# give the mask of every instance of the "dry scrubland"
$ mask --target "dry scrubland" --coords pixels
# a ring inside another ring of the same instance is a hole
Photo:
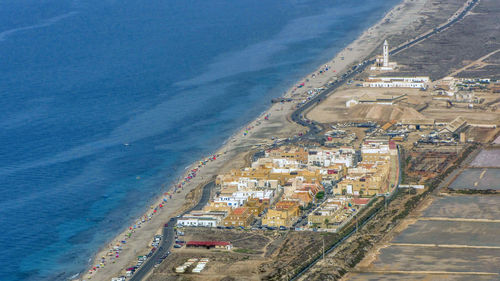
[[[498,236],[500,229],[500,196],[496,194],[488,195],[471,195],[445,194],[438,196],[432,195],[415,203],[418,208],[405,219],[399,222],[385,213],[377,215],[373,220],[386,225],[384,231],[369,231],[370,224],[357,236],[328,256],[324,262],[320,262],[304,275],[300,280],[337,280],[344,249],[362,248],[366,253],[365,258],[343,279],[348,280],[500,280],[500,240]],[[500,34],[500,23],[498,19],[500,8],[497,0],[481,0],[477,7],[461,22],[411,48],[392,57],[401,66],[400,71],[384,75],[428,75],[434,80],[451,74],[461,77],[482,77],[499,78],[500,45],[498,41]],[[499,113],[489,110],[458,108],[454,107],[447,109],[443,102],[433,101],[429,91],[419,91],[403,89],[369,89],[345,87],[328,98],[308,113],[307,117],[322,123],[330,123],[355,120],[369,120],[383,122],[395,119],[429,118],[449,121],[460,115],[470,120],[492,121],[499,123]],[[466,167],[449,175],[458,184],[466,184],[469,188],[487,181],[489,187],[498,186],[498,169],[492,168],[496,162],[481,154],[476,160],[489,169],[480,169],[468,183],[458,176]],[[346,109],[345,102],[352,97],[385,95],[407,95],[403,102],[394,106],[364,105]],[[431,26],[433,21],[442,22],[442,18],[430,16],[422,18],[420,24],[406,30],[406,36],[420,33]],[[473,128],[467,133],[473,135],[477,141],[490,141],[499,131]],[[405,204],[396,201],[391,204],[389,213],[397,213]],[[405,42],[406,38],[396,35],[388,40],[395,43]],[[426,7],[439,9],[439,1],[430,1]],[[465,1],[444,1],[450,5],[461,6]],[[489,102],[498,98],[493,94],[484,97]],[[427,102],[427,108],[417,107]],[[359,79],[367,78],[366,72]],[[443,162],[449,167],[455,164]],[[442,172],[444,167],[435,167]],[[377,217],[386,215],[382,220]],[[355,242],[362,246],[353,246]]]
[[[500,7],[497,0],[481,0],[477,7],[465,18],[448,29],[435,36],[433,36],[424,42],[393,56],[393,60],[405,66],[402,71],[409,75],[421,75],[425,73],[434,80],[442,78],[448,75],[455,70],[459,69],[484,56],[498,50],[500,47],[499,41],[500,35],[500,22],[498,19],[500,15]],[[500,64],[491,64],[483,68],[467,70],[458,74],[459,77],[483,77],[500,78]],[[498,52],[495,56],[490,58],[491,63],[498,62],[499,57]],[[463,1],[450,1],[453,2],[465,2]],[[438,1],[441,2],[450,2],[448,1]]]
[[[317,253],[324,237],[327,244],[335,238],[335,234],[323,234],[315,232],[291,232],[227,230],[195,228],[186,228],[182,230],[187,234],[181,239],[198,241],[203,240],[230,241],[234,247],[233,251],[185,248],[173,250],[171,254],[149,278],[148,281],[167,280],[221,280],[265,280],[281,275],[287,270],[291,272],[296,268],[302,265],[304,261]],[[183,274],[178,274],[174,272],[175,267],[180,265],[190,258],[210,258],[206,269],[200,274],[187,273]]]
[[[438,198],[423,208],[423,216],[418,213],[401,223],[400,219],[404,217],[418,194],[398,194],[386,211],[378,213],[361,231],[302,276],[300,280],[336,280],[366,256],[353,273],[347,276],[353,280],[423,280],[489,280],[498,278],[499,269],[491,266],[500,264],[500,240],[491,234],[499,232],[500,222],[491,222],[459,220],[465,218],[500,220],[500,196],[485,197],[456,195]],[[307,260],[320,252],[323,238],[327,244],[336,240],[336,234],[323,235],[315,232],[234,231],[211,229],[187,229],[184,240],[207,240],[230,241],[235,247],[235,251],[196,249],[174,249],[172,254],[149,276],[147,280],[281,280],[305,264]],[[461,22],[413,47],[392,57],[402,67],[397,75],[428,75],[434,79],[444,77],[455,71],[458,77],[498,77],[500,56],[498,39],[500,35],[500,7],[496,0],[481,0],[479,5]],[[433,101],[430,93],[412,89],[365,89],[358,87],[344,86],[305,115],[321,123],[328,123],[358,120],[370,120],[381,122],[392,120],[428,118],[450,120],[460,115],[469,119],[499,121],[499,113],[453,107],[447,110],[442,103]],[[382,38],[387,38],[393,47],[444,22],[462,6],[465,0],[406,0],[386,17],[383,22],[369,29],[355,43],[352,52],[379,54],[379,48],[371,50],[371,46],[382,42]],[[271,121],[257,120],[248,125],[249,133],[246,137],[241,137],[244,129],[228,142],[221,151],[227,151],[225,158],[229,160],[212,168],[210,172],[221,171],[240,166],[248,160],[248,151],[272,142],[270,137],[289,137],[305,130],[288,119],[295,103],[274,104],[267,113],[271,113]],[[376,105],[360,105],[347,109],[344,104],[351,97],[393,95],[407,95],[404,99],[394,106]],[[202,275],[190,273],[178,275],[172,269],[192,257],[211,259]],[[478,130],[474,133],[486,140],[492,138],[497,132]],[[338,63],[351,61],[345,50],[335,59]],[[465,247],[436,247],[437,242],[445,244],[451,242]],[[463,271],[457,274],[440,274],[425,272],[430,271]],[[310,83],[305,90],[325,82],[327,78]],[[372,245],[383,242],[383,246],[370,251]],[[410,275],[397,271],[414,270]],[[345,56],[346,61],[340,61],[339,56]],[[357,78],[366,78],[366,73]]]
[[[496,0],[482,0],[471,13],[462,20],[451,27],[406,50],[391,57],[391,60],[399,62],[400,68],[396,71],[382,74],[389,76],[430,76],[432,80],[440,79],[451,74],[460,77],[471,77],[500,78],[500,22],[498,18],[500,14],[500,7]],[[500,114],[494,111],[477,108],[471,109],[461,105],[448,108],[445,101],[432,99],[432,88],[436,83],[431,84],[428,91],[421,91],[414,89],[394,88],[388,89],[355,87],[354,84],[362,83],[361,79],[367,79],[368,71],[358,76],[359,81],[354,81],[352,85],[343,87],[314,108],[307,114],[307,118],[323,123],[329,123],[356,120],[369,120],[381,122],[406,119],[432,119],[449,121],[459,116],[472,120],[495,122],[500,122]],[[454,12],[463,5],[464,1],[428,1],[420,11],[422,16],[401,33],[389,37],[390,46],[394,46],[443,22],[449,17],[451,8]],[[368,97],[393,96],[408,95],[394,105],[358,105],[351,108],[346,108],[345,102],[351,98]],[[498,94],[479,93],[481,97],[485,99],[484,103],[499,106]],[[377,48],[372,55],[379,54],[381,49]],[[479,136],[489,132],[477,132]],[[408,1],[405,5],[416,5]]]
[[[431,0],[427,1],[405,1],[400,8],[406,10],[418,9],[415,13],[417,18],[408,23],[406,27],[398,34],[391,34],[386,38],[390,43],[391,46],[396,46],[406,42],[409,39],[413,38],[434,28],[438,25],[444,22],[453,15],[456,11],[462,7],[465,1],[463,0]],[[370,55],[374,56],[379,54],[379,48]],[[390,24],[390,20],[384,24],[386,25]]]

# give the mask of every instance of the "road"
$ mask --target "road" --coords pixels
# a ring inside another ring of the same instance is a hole
[[[162,256],[166,255],[170,250],[173,245],[175,238],[174,227],[177,221],[177,218],[173,218],[168,222],[168,226],[163,228],[163,237],[161,241],[157,251],[138,269],[130,279],[130,281],[139,281],[144,279],[153,268],[155,264],[159,263]],[[208,202],[210,198],[211,191],[215,185],[215,181],[211,181],[203,187],[202,195],[198,203],[193,207],[189,209],[182,214],[183,215],[190,212],[194,210],[201,210]]]
[[[331,84],[328,88],[319,94],[301,107],[297,109],[292,113],[291,117],[293,121],[303,126],[311,128],[306,134],[302,136],[303,139],[314,135],[320,132],[316,125],[318,124],[313,121],[308,122],[303,118],[303,114],[314,105],[315,105],[326,98],[345,82],[351,80],[356,75],[362,72],[368,65],[372,65],[375,59],[365,60],[365,61],[349,70],[344,74],[335,82]],[[393,55],[409,48],[448,28],[459,21],[464,18],[467,13],[477,4],[479,0],[472,0],[466,8],[462,12],[447,23],[439,27],[428,33],[419,36],[405,44],[399,46],[389,52],[390,55]]]
[[[305,104],[294,112],[292,114],[292,120],[297,123],[310,128],[309,132],[302,137],[311,136],[320,132],[314,122],[309,123],[304,120],[302,115],[305,111],[325,98],[345,82],[349,80],[362,71],[369,65],[374,64],[374,59],[366,61],[350,70],[334,83],[327,89]],[[477,4],[479,0],[472,0],[466,8],[457,16],[446,24],[434,29],[432,32],[420,36],[405,44],[394,49],[389,52],[392,55],[407,49],[439,32],[444,30],[464,18],[467,13]],[[344,241],[354,234],[357,229],[361,227],[374,217],[382,208],[380,208],[361,223],[361,225],[348,234],[340,241],[336,243],[325,252],[327,254],[335,249]],[[291,280],[297,280],[300,276],[306,272],[319,261],[321,257],[319,257],[313,261],[305,268],[290,279]],[[389,203],[392,200],[391,195],[388,199]],[[401,176],[400,175],[399,181],[400,183]]]
[[[311,129],[300,139],[313,136],[320,132],[317,126],[318,124],[313,121],[308,122],[303,118],[303,114],[310,108],[326,98],[347,81],[351,80],[354,76],[362,72],[369,65],[374,64],[374,59],[369,59],[349,70],[344,74],[335,82],[329,85],[327,89],[293,112],[291,116],[292,121]],[[176,223],[175,217],[174,220],[169,222],[169,225],[163,229],[163,234],[164,238],[161,241],[159,248],[139,269],[130,280],[134,281],[138,281],[143,279],[160,259],[161,256],[167,253],[172,246],[174,239],[174,231],[173,227]],[[411,47],[444,30],[463,19],[468,12],[477,4],[479,0],[472,0],[466,8],[462,12],[447,23],[426,34],[420,36],[390,51],[389,54],[393,55]],[[210,197],[211,189],[216,184],[212,181],[204,186],[202,197],[196,206],[185,212],[186,213],[195,210],[201,210],[208,201]],[[296,275],[293,279],[297,278],[318,261],[314,261],[310,266]],[[332,251],[336,246],[349,237],[353,233],[350,233],[341,241],[328,250],[328,252]],[[375,213],[362,223],[366,223]]]

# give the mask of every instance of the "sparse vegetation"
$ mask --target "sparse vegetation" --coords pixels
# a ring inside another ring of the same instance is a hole
[[[257,252],[251,249],[241,248],[237,248],[239,249],[235,249],[232,251],[239,253],[249,254],[253,254],[257,253]]]

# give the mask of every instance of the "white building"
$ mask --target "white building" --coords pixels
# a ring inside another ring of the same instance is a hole
[[[374,65],[371,68],[371,70],[380,71],[389,71],[394,70],[397,66],[398,65],[394,62],[390,62],[389,59],[389,46],[387,40],[385,40],[383,44],[382,50],[382,54],[380,57],[380,55],[376,57]]]
[[[246,198],[245,202],[249,200],[247,199],[253,198],[257,198],[260,200],[269,200],[271,204],[274,202],[275,194],[274,190],[250,190],[248,191],[242,191],[234,192],[233,195],[234,198]]]
[[[364,156],[365,155],[397,155],[398,153],[396,144],[392,140],[380,139],[368,139],[363,142],[361,149],[361,154],[363,158]]]
[[[230,195],[225,195],[217,197],[214,200],[215,203],[222,203],[227,205],[228,207],[235,208],[243,206],[250,198],[257,198],[260,200],[268,200],[271,204],[274,202],[276,194],[274,190],[270,189],[263,190],[242,190],[234,192]]]
[[[380,87],[385,88],[389,87],[390,88],[394,87],[399,88],[426,88],[427,84],[430,80],[430,77],[420,77],[369,77],[367,82],[363,82],[363,87]]]
[[[177,225],[186,227],[190,226],[191,227],[216,227],[227,214],[224,212],[192,212],[183,216],[177,220]]]
[[[336,164],[343,164],[349,168],[353,166],[355,162],[355,150],[351,148],[343,148],[336,150],[310,150],[308,157],[308,165],[311,165],[323,167],[327,167]]]
[[[304,165],[300,162],[294,159],[284,158],[259,158],[258,160],[252,163],[251,167],[255,169],[261,167],[276,167],[280,168],[287,167],[295,168],[303,166]]]
[[[249,197],[236,197],[232,195],[230,196],[220,196],[214,199],[214,202],[217,203],[223,203],[232,208],[235,208],[240,207],[244,205],[248,198]]]

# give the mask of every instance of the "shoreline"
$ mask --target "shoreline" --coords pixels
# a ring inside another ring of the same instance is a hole
[[[256,118],[239,128],[216,149],[214,155],[218,155],[215,160],[210,161],[205,165],[199,168],[199,160],[194,162],[181,171],[173,178],[185,178],[193,168],[198,168],[196,176],[185,184],[177,192],[175,186],[169,183],[167,190],[161,193],[174,191],[172,195],[163,208],[158,209],[149,221],[139,228],[124,246],[124,250],[120,253],[120,259],[109,265],[88,276],[88,270],[97,263],[100,257],[107,253],[110,246],[116,241],[120,241],[122,237],[130,231],[125,225],[122,231],[97,250],[93,256],[86,271],[80,272],[76,280],[87,280],[89,276],[94,280],[109,280],[127,267],[122,264],[129,264],[135,261],[137,255],[147,251],[147,246],[155,233],[161,230],[163,223],[180,212],[182,207],[187,202],[185,198],[188,193],[198,187],[210,178],[229,166],[241,154],[241,150],[248,152],[251,146],[259,144],[270,144],[274,142],[265,133],[263,129],[273,129],[273,123],[262,120],[266,115],[271,119],[278,118],[288,122],[288,118],[300,101],[285,103],[275,103],[268,107]],[[331,59],[324,63],[318,68],[300,79],[281,96],[286,98],[307,99],[308,91],[322,87],[337,76],[342,74],[351,66],[368,58],[373,51],[377,48],[388,35],[403,30],[407,25],[395,23],[396,27],[391,29],[384,25],[386,20],[401,17],[407,22],[409,21],[403,17],[410,11],[402,11],[401,7],[406,3],[416,1],[402,0],[383,15],[381,19],[361,33],[355,40],[348,44]],[[160,194],[147,202],[156,207],[163,202],[164,195]],[[307,129],[293,123],[288,123],[292,131],[299,132]],[[132,223],[148,216],[154,208],[150,208],[138,219],[134,219]],[[428,0],[417,0],[418,3],[424,4]],[[286,136],[287,134],[280,131],[276,135]],[[303,87],[298,87],[301,83],[305,83]],[[417,3],[415,10],[420,10]],[[170,182],[178,184],[175,179]],[[208,159],[204,157],[201,161]]]

